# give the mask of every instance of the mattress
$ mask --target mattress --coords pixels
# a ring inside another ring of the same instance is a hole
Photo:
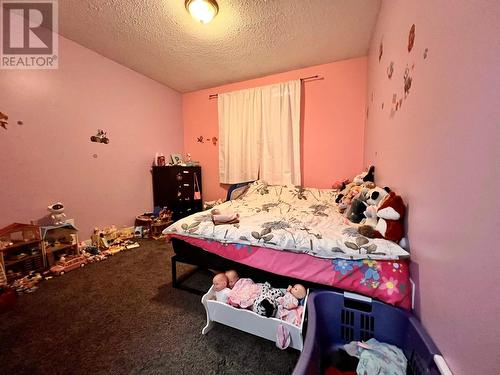
[[[247,266],[275,274],[326,286],[354,292],[377,299],[392,305],[407,309],[411,309],[411,286],[409,278],[409,259],[389,260],[374,260],[366,259],[356,260],[319,258],[307,254],[284,251],[263,247],[241,244],[231,244],[176,234],[170,234],[170,238],[176,238],[206,251]]]

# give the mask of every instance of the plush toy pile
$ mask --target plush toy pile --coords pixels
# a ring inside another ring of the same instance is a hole
[[[404,235],[404,224],[405,206],[401,197],[387,187],[381,188],[375,185],[374,166],[370,166],[368,170],[355,177],[352,181],[346,180],[335,182],[332,187],[339,190],[336,199],[340,212],[349,220],[353,223],[361,224],[358,229],[359,233],[367,237],[374,238],[382,238],[399,243]]]

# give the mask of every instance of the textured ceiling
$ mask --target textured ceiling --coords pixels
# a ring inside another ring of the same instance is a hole
[[[366,55],[380,4],[380,0],[218,0],[219,13],[209,25],[203,25],[196,22],[184,9],[184,0],[61,0],[59,4],[59,30],[62,35],[115,61],[181,92],[187,92],[318,64]]]

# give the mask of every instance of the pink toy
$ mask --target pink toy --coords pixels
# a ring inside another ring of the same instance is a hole
[[[287,288],[287,292],[284,296],[277,299],[278,303],[278,309],[276,317],[280,319],[298,326],[300,326],[302,320],[302,316],[304,307],[299,305],[299,300],[304,299],[307,293],[305,288],[300,284],[295,284],[294,287],[290,286]]]
[[[228,303],[229,304],[235,307],[240,307],[245,309],[250,308],[253,304],[256,298],[260,295],[261,289],[261,285],[254,283],[251,279],[247,278],[240,278],[235,284],[229,296]]]

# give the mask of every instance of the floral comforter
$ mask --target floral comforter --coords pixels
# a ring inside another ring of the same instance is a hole
[[[392,260],[408,258],[410,254],[393,242],[382,239],[372,239],[360,235],[357,230],[357,225],[350,222],[338,212],[335,198],[337,190],[306,188],[291,186],[271,186],[261,181],[256,181],[250,185],[248,190],[241,199],[226,202],[216,207],[220,209],[230,209],[239,214],[239,224],[214,225],[209,210],[194,214],[176,222],[164,230],[164,234],[172,234],[218,241],[224,243],[233,243],[256,246],[308,254],[316,257],[331,259],[339,258],[353,260],[359,259]]]

